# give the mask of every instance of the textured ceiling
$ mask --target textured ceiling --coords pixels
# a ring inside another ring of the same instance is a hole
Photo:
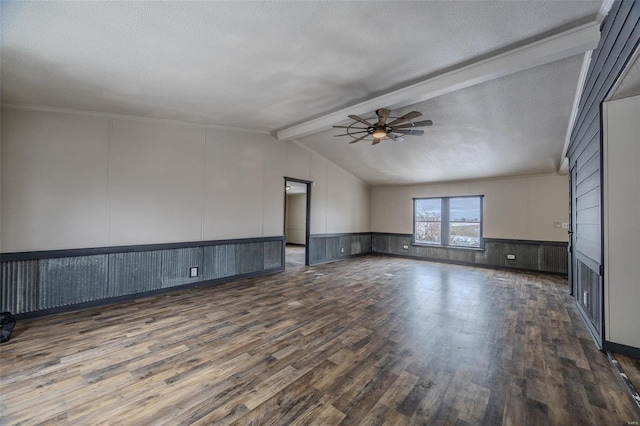
[[[576,86],[575,77],[580,71],[583,56],[575,56],[457,91],[393,112],[394,117],[415,109],[424,115],[417,120],[430,119],[435,123],[430,127],[426,127],[424,136],[406,136],[402,142],[386,141],[374,146],[364,141],[349,145],[350,137],[334,137],[341,129],[333,129],[300,139],[299,143],[324,156],[372,185],[395,184],[408,184],[449,180],[459,180],[528,174],[555,173],[558,169]]]
[[[595,18],[601,3],[593,1],[567,1],[265,2],[2,2],[1,98],[3,103],[38,105],[173,119],[271,132],[317,117],[506,49]],[[465,175],[479,177],[552,171],[559,159],[579,71],[579,61],[574,57],[436,98],[416,106],[437,124],[427,131],[444,159],[468,156],[464,166],[473,170]],[[427,172],[410,149],[392,150],[390,143],[373,148],[357,145],[357,154],[336,143],[329,133],[320,133],[301,142],[370,183],[449,180],[466,177],[459,172]],[[528,158],[533,146],[540,146],[546,160]],[[502,148],[511,145],[523,153],[508,158]],[[473,143],[475,156],[466,154]],[[541,94],[552,95],[546,104]]]

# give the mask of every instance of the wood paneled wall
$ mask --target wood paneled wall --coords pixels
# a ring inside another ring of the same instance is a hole
[[[604,287],[602,277],[603,254],[602,229],[602,136],[601,131],[602,115],[601,110],[602,102],[606,99],[640,42],[640,1],[615,1],[602,25],[600,45],[593,52],[575,124],[570,139],[568,154],[572,176],[572,193],[575,212],[571,227],[574,234],[574,268],[572,276],[576,281],[576,300],[597,342],[602,346],[603,314],[603,291]],[[583,268],[587,268],[592,272],[588,273]]]

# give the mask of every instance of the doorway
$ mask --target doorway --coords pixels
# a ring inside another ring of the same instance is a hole
[[[311,182],[292,178],[285,178],[285,212],[284,217],[285,247],[285,268],[301,267],[309,264],[309,250],[308,250],[310,230],[310,198]]]

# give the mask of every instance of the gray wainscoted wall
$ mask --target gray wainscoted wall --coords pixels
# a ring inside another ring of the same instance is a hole
[[[607,343],[604,339],[604,331],[609,329],[604,322],[607,305],[603,302],[605,295],[605,286],[603,275],[604,260],[603,223],[603,188],[602,117],[602,104],[606,99],[640,44],[640,1],[614,1],[608,14],[603,23],[598,47],[593,51],[567,153],[571,179],[573,248],[574,252],[572,278],[576,303],[598,346],[607,349]],[[627,351],[614,349],[623,353],[629,354],[640,349],[635,347]]]
[[[484,239],[484,250],[465,249],[418,245],[412,245],[412,234],[372,233],[372,252],[384,254],[398,255],[423,259],[465,264],[520,269],[561,274],[567,274],[568,267],[567,244],[563,242],[554,242],[494,239]],[[507,254],[515,254],[515,260],[507,260]]]
[[[372,250],[372,233],[345,233],[343,234],[322,234],[310,235],[309,250],[309,263],[314,264],[323,263],[370,253]]]
[[[145,246],[138,246],[3,254],[1,259],[0,308],[18,314],[24,314],[72,309],[93,304],[105,303],[138,294],[161,292],[174,288],[219,282],[234,278],[280,271],[284,269],[284,237],[263,238]],[[198,277],[189,278],[189,268],[198,266]]]

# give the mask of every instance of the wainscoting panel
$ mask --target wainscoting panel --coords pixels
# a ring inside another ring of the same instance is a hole
[[[166,250],[162,250],[162,288],[164,288],[202,281],[203,279],[201,271],[203,263],[203,247],[195,247],[193,248],[186,248]],[[189,267],[199,267],[198,276],[191,278],[189,276]]]
[[[159,250],[150,251],[109,254],[109,272],[108,295],[111,297],[154,290],[162,287],[162,252]]]
[[[521,269],[562,274],[567,274],[567,243],[536,241],[485,239],[485,246],[483,250],[416,245],[411,244],[412,234],[400,234],[372,233],[372,252],[377,253],[397,255],[423,259],[473,265],[480,265]],[[507,254],[515,254],[515,260],[507,259]]]
[[[39,262],[39,298],[38,309],[44,309],[51,308],[98,300],[108,298],[108,281],[107,277],[108,265],[108,255],[94,255],[65,258],[44,259]]]
[[[283,249],[283,245],[281,241],[269,241],[264,243],[264,264],[263,269],[266,270],[282,267]]]
[[[347,233],[345,234],[321,234],[311,235],[309,244],[310,254],[310,264],[323,263],[369,253],[372,251],[372,240],[371,233]]]
[[[311,236],[309,244],[309,256],[311,264],[322,263],[326,258],[327,242],[327,238],[319,237],[315,237]]]
[[[2,262],[1,267],[0,287],[1,295],[1,311],[20,312],[32,311],[37,309],[38,299],[38,286],[39,268],[37,260],[28,260],[24,261],[14,261]]]
[[[230,244],[228,245],[220,245],[204,247],[203,272],[203,278],[206,280],[218,279],[232,276],[238,274],[236,260],[236,244]]]
[[[156,245],[96,248],[17,253],[3,253],[0,263],[2,274],[0,282],[0,307],[16,314],[37,315],[39,311],[54,311],[74,309],[74,305],[84,306],[108,303],[115,298],[121,298],[141,293],[165,291],[184,286],[276,271],[284,269],[284,236],[249,239],[162,244]],[[197,277],[189,278],[189,268],[195,266],[199,268]]]
[[[371,234],[358,234],[360,235],[355,235],[351,237],[351,245],[350,249],[352,255],[362,254],[365,253],[369,253],[372,251],[371,242],[372,241]]]
[[[263,270],[264,266],[264,246],[263,242],[258,242],[254,243],[239,244],[236,251],[236,261],[239,268],[239,274],[245,274]]]

